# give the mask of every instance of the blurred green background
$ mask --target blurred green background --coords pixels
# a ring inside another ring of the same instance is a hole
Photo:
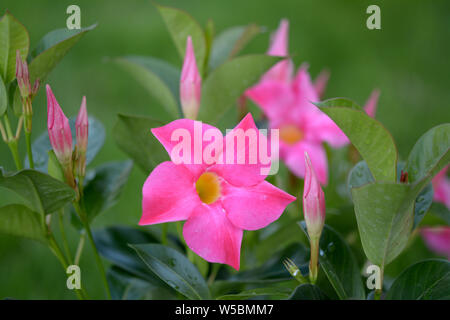
[[[450,40],[450,2],[446,0],[426,1],[421,0],[387,1],[285,0],[165,1],[159,3],[187,10],[204,26],[211,17],[218,32],[232,26],[254,23],[266,27],[267,32],[256,37],[245,49],[243,53],[261,53],[267,50],[270,32],[276,28],[282,17],[290,20],[290,51],[297,66],[306,60],[314,77],[325,66],[332,72],[325,97],[345,96],[363,104],[373,88],[379,88],[381,92],[377,117],[394,135],[401,157],[405,157],[419,136],[435,125],[450,121]],[[87,95],[88,112],[102,121],[106,128],[107,136],[105,145],[92,166],[111,160],[125,159],[126,155],[117,148],[111,135],[117,112],[159,116],[149,108],[155,104],[144,89],[122,69],[108,61],[107,57],[115,57],[132,54],[159,57],[181,67],[181,62],[162,19],[150,1],[138,0],[119,1],[93,0],[80,1],[52,0],[2,0],[0,4],[1,16],[7,8],[30,31],[31,50],[48,31],[65,27],[67,18],[66,9],[70,4],[80,5],[82,28],[98,22],[98,27],[80,40],[47,79],[67,116],[75,116],[83,95]],[[0,298],[9,297],[23,299],[55,299],[76,297],[65,287],[65,277],[57,261],[46,247],[26,240],[0,235]],[[147,174],[135,167],[119,203],[95,221],[94,227],[116,224],[136,225],[141,215],[141,187]],[[82,278],[91,296],[103,297],[101,282],[88,244],[81,263]],[[34,102],[33,137],[46,130],[46,103],[43,89]],[[367,30],[366,25],[366,7],[372,3],[381,6],[381,30]],[[0,146],[0,165],[10,169],[15,168],[7,146],[3,142]],[[76,246],[76,234],[70,229],[72,251]]]

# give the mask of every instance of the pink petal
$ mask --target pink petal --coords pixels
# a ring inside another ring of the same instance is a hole
[[[304,178],[305,176],[305,170],[304,153],[308,152],[313,166],[314,166],[317,177],[319,181],[322,185],[326,185],[328,180],[328,170],[326,153],[322,145],[318,143],[315,143],[303,140],[292,146],[290,146],[280,142],[280,156],[284,161],[288,167],[297,177]]]
[[[310,138],[319,142],[327,142],[331,146],[337,148],[347,145],[349,142],[349,140],[342,130],[324,113],[320,111],[320,113],[313,117],[308,123],[308,128],[307,132]]]
[[[377,90],[373,90],[371,94],[364,107],[365,112],[370,116],[370,117],[375,118],[376,111],[378,99],[380,94],[380,91],[376,89]]]
[[[445,255],[450,261],[450,227],[446,226],[430,228],[429,227],[421,229],[421,233],[428,247],[432,250],[439,254]]]
[[[323,95],[330,76],[330,72],[327,70],[322,70],[318,76],[316,78],[314,82],[314,87],[319,98],[320,99]]]
[[[238,270],[240,265],[240,252],[243,230],[236,227],[228,220],[226,212],[222,207],[219,202],[209,205],[201,204],[196,207],[193,215],[189,217],[183,228],[183,235],[188,247],[201,257],[210,262],[217,263],[224,263],[229,265]]]
[[[228,217],[233,224],[239,228],[247,230],[256,230],[265,227],[279,218],[288,204],[295,200],[296,198],[279,189],[268,182],[264,181],[254,186],[248,187],[237,187],[227,184],[222,184],[223,192],[222,204],[228,214]]]
[[[258,130],[250,113],[241,120],[241,121],[232,131],[228,133],[224,139],[224,163],[212,166],[208,170],[216,173],[223,177],[227,182],[237,186],[249,186],[254,185],[264,180],[268,174],[261,173],[264,168],[270,168],[270,163],[263,164],[259,155],[260,151],[260,146],[265,145],[267,150],[270,150],[268,144],[267,138]],[[228,140],[232,142],[232,137],[236,134],[239,136],[234,139],[234,148],[227,149]],[[247,133],[255,139],[252,141],[246,137]],[[238,143],[239,140],[246,142],[242,144]],[[227,161],[227,157],[231,157],[231,161]],[[241,162],[240,155],[242,156]]]
[[[195,179],[190,171],[182,165],[176,165],[168,161],[160,164],[150,174],[143,186],[143,198],[142,203],[143,213],[139,225],[144,225],[176,221],[185,220],[189,217],[196,206],[201,203],[200,199],[194,187]]]
[[[448,179],[446,174],[449,167],[450,166],[447,166],[439,172],[433,179],[432,182],[434,190],[434,195],[433,199],[438,202],[440,202],[447,206],[450,210],[450,179]]]
[[[278,28],[272,37],[270,47],[268,51],[268,55],[276,56],[280,56],[284,57],[288,56],[288,41],[289,25],[289,21],[286,19],[282,19]]]
[[[203,172],[209,164],[206,163],[203,158],[203,152],[206,147],[214,141],[207,142],[203,141],[203,136],[207,131],[211,130],[223,139],[222,134],[219,129],[207,124],[189,119],[179,119],[173,121],[166,125],[158,128],[150,129],[153,134],[161,143],[170,155],[172,161],[176,164],[182,163],[197,176]],[[181,141],[185,141],[185,148],[190,150],[190,156],[186,157],[186,161],[182,162],[178,155],[182,155],[180,151],[179,153]],[[181,133],[186,134],[186,137],[179,137],[175,139],[177,133]],[[185,138],[189,138],[186,141]]]
[[[291,82],[294,70],[294,66],[292,60],[290,59],[286,59],[281,61],[276,64],[271,68],[262,76],[261,81],[270,81],[270,80],[279,82],[287,84]]]
[[[311,102],[319,102],[320,100],[316,90],[312,83],[311,78],[307,70],[309,65],[303,64],[299,69],[294,79],[293,84],[293,89],[297,95],[297,99],[298,103],[304,105],[301,107],[308,108],[313,108],[314,106]]]

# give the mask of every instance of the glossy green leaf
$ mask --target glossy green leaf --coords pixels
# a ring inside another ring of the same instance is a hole
[[[60,181],[64,182],[65,180],[64,173],[63,169],[56,156],[56,155],[52,149],[48,153],[48,174],[52,177]]]
[[[160,163],[169,159],[168,154],[158,140],[153,135],[150,130],[153,128],[162,126],[164,123],[147,117],[143,117],[119,114],[118,119],[113,130],[113,136],[118,146],[146,173],[148,173],[154,169]]]
[[[97,215],[111,207],[116,203],[129,177],[133,165],[132,161],[124,161],[122,162],[111,162],[103,164],[102,165],[87,173],[85,182],[84,193],[84,202],[88,215],[88,219],[91,223]]]
[[[197,64],[200,74],[202,74],[206,53],[206,42],[205,35],[201,27],[195,19],[186,12],[178,9],[159,5],[156,6],[164,21],[174,42],[178,52],[183,60],[184,59],[187,37],[191,35]]]
[[[208,287],[205,281],[198,270],[183,254],[172,248],[157,244],[142,244],[140,245],[130,245],[136,251],[140,257],[151,271],[158,276],[171,287],[185,296],[190,299],[209,299],[210,295]]]
[[[392,300],[450,300],[450,261],[433,259],[416,263],[405,270],[393,283],[390,289],[387,293],[385,299]]]
[[[382,267],[390,262],[401,253],[406,245],[413,227],[414,219],[414,202],[404,202],[411,188],[408,184],[377,182],[352,189],[352,194],[359,231],[364,251],[371,262]]]
[[[390,133],[385,129],[381,123],[367,115],[360,107],[350,100],[341,98],[337,98],[324,101],[316,104],[319,108],[333,120],[347,136],[366,162],[373,176],[377,181],[396,182],[397,150],[394,141]]]
[[[41,241],[45,241],[44,231],[40,222],[40,218],[39,214],[33,211],[27,207],[22,205],[16,204],[0,207],[0,232],[4,233],[28,238]]]
[[[93,117],[89,117],[89,123],[88,144],[86,156],[86,165],[90,164],[102,147],[105,140],[105,130],[101,122]],[[47,172],[48,164],[48,153],[52,148],[47,131],[45,131],[33,142],[32,146],[33,158],[36,170]],[[75,147],[76,141],[75,118],[71,118],[69,122],[72,134],[72,145]],[[24,159],[27,166],[28,164],[28,156]]]
[[[1,116],[6,112],[8,103],[8,96],[7,91],[3,80],[0,76],[0,116]]]
[[[366,162],[363,160],[359,162],[351,169],[348,176],[347,183],[348,190],[351,194],[351,189],[354,188],[363,186],[363,185],[375,182],[375,181],[368,167]]]
[[[63,207],[69,202],[76,198],[74,190],[64,183],[53,178],[48,175],[35,170],[26,169],[18,172],[14,175],[6,176],[0,172],[0,186],[12,190],[23,198],[29,204],[31,209],[41,214],[49,214],[54,212]]]
[[[275,287],[268,287],[266,288],[259,288],[247,290],[241,292],[236,294],[229,294],[218,297],[217,300],[245,300],[251,298],[269,296],[275,297],[279,299],[288,297],[291,291],[289,288]]]
[[[310,284],[301,284],[296,288],[288,299],[289,300],[329,300],[328,296],[317,286]]]
[[[227,29],[221,33],[214,39],[209,61],[209,65],[211,69],[214,69],[222,63],[238,54],[252,38],[261,32],[261,28],[255,24],[251,24],[247,26],[240,26],[234,27]]]
[[[15,79],[16,63],[16,51],[19,50],[22,59],[26,59],[28,54],[30,40],[28,32],[24,26],[19,21],[13,17],[9,11],[6,11],[6,13],[0,20],[0,76],[6,85]]]
[[[179,91],[180,71],[169,63],[152,57],[131,56],[127,56],[122,58],[118,58],[113,60],[131,74],[147,91],[152,96],[161,104],[171,116],[174,119],[179,118],[181,114],[180,112],[179,99]]]
[[[202,89],[202,93],[201,104],[199,112],[198,119],[202,121],[213,125],[217,123],[224,114],[231,108],[236,105],[236,101],[244,91],[258,81],[263,74],[278,61],[280,61],[280,58],[266,55],[247,55],[238,57],[224,63],[213,71],[204,82]]]
[[[320,250],[319,260],[320,264],[328,279],[332,285],[340,299],[344,300],[349,299],[365,299],[365,292],[359,268],[356,260],[350,248],[342,237],[333,229],[327,225],[325,225],[321,235],[319,246]],[[306,225],[304,221],[298,223],[306,235],[307,235]]]

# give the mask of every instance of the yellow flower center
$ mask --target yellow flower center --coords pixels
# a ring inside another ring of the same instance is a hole
[[[290,145],[294,144],[303,139],[304,134],[303,133],[299,128],[293,125],[285,125],[280,128],[280,136],[281,140]]]
[[[207,204],[211,204],[215,202],[220,196],[220,182],[218,177],[215,173],[209,172],[204,172],[199,178],[196,183],[195,187],[198,194],[202,202]]]

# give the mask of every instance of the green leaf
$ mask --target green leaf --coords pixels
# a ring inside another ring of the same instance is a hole
[[[165,123],[146,117],[140,117],[136,116],[119,114],[118,119],[113,130],[113,136],[117,144],[126,154],[132,158],[135,162],[144,172],[148,173],[154,169],[160,163],[169,159],[167,153],[161,144],[153,135],[150,130],[153,128],[162,126]]]
[[[151,96],[153,97],[163,106],[173,119],[179,118],[181,114],[179,103],[179,91],[180,71],[169,63],[152,57],[128,56],[121,58],[113,60],[131,74],[137,81],[141,83]]]
[[[39,214],[31,210],[27,207],[22,205],[16,204],[0,207],[0,232],[32,239],[42,241],[44,242],[46,240],[44,234],[40,221]]]
[[[266,288],[259,288],[247,290],[241,292],[236,294],[229,294],[218,297],[217,300],[245,300],[250,298],[266,296],[274,296],[279,299],[280,298],[284,298],[288,297],[291,291],[289,288],[275,287],[268,287]]]
[[[364,251],[371,262],[378,265],[382,268],[400,254],[406,245],[413,227],[414,217],[414,201],[410,202],[404,201],[411,188],[408,184],[377,182],[352,189],[352,194],[359,231]]]
[[[291,296],[289,296],[288,300],[329,300],[328,296],[325,295],[320,288],[314,285],[310,284],[301,284],[294,290]]]
[[[359,106],[350,100],[342,98],[337,98],[323,101],[315,104],[317,106],[334,121],[347,136],[366,162],[373,176],[377,181],[396,182],[396,172],[398,153],[394,141],[390,133],[385,129],[381,123],[367,115]]]
[[[69,202],[75,199],[75,191],[66,184],[38,171],[26,169],[18,172],[14,175],[6,176],[0,171],[0,186],[12,190],[26,200],[30,206],[31,209],[41,214],[49,214],[54,212],[61,208]]]
[[[333,229],[329,226],[325,225],[321,235],[319,246],[320,250],[319,260],[320,264],[328,279],[332,285],[340,299],[344,300],[349,299],[365,299],[365,290],[362,281],[359,268],[356,260],[350,248],[342,237]],[[308,236],[305,222],[303,221],[299,223],[299,224],[305,234]]]
[[[224,114],[231,108],[236,105],[236,101],[244,91],[258,81],[263,74],[278,61],[280,61],[280,58],[266,55],[248,55],[239,57],[226,62],[214,70],[207,78],[202,88],[202,95],[200,108],[198,118],[202,121],[213,125],[217,123]]]
[[[117,300],[151,300],[172,299],[175,297],[167,290],[153,285],[149,282],[135,276],[116,266],[112,266],[107,272],[107,277],[111,292],[112,299]]]
[[[226,30],[221,33],[214,39],[212,48],[210,56],[209,65],[211,69],[214,69],[227,60],[230,59],[239,53],[252,38],[261,32],[261,28],[255,24],[251,24],[247,26],[238,26],[230,28]]]
[[[86,209],[88,213],[88,219],[91,223],[97,215],[111,207],[116,203],[129,177],[133,165],[132,161],[125,161],[123,162],[110,162],[102,165],[87,173],[84,191],[84,198]]]
[[[8,103],[8,96],[7,91],[3,80],[0,76],[0,116],[1,116],[6,112]]]
[[[24,26],[17,20],[13,17],[9,11],[6,11],[6,13],[0,20],[0,76],[6,85],[15,79],[16,59],[16,52],[18,49],[23,60],[27,58],[30,40],[28,32]]]
[[[29,70],[31,83],[38,79],[43,83],[44,80],[50,72],[77,42],[89,31],[94,29],[97,25],[93,25],[88,27],[77,30],[69,30],[66,28],[55,30],[50,32],[43,37],[31,54],[31,62],[29,66]]]
[[[193,46],[197,64],[200,74],[202,74],[206,53],[206,42],[205,35],[201,27],[194,18],[184,11],[174,8],[159,5],[155,5],[165,22],[171,36],[182,59],[184,58],[187,39],[188,35],[192,37]]]
[[[210,295],[208,287],[205,281],[198,270],[183,254],[172,248],[157,244],[144,244],[140,245],[130,245],[136,251],[140,257],[151,271],[157,275],[165,282],[174,289],[182,294],[186,297],[193,300],[202,299],[210,299]]]
[[[372,183],[375,182],[375,181],[367,165],[366,161],[363,160],[359,162],[350,170],[347,181],[347,186],[350,193],[352,188],[360,187],[366,184]]]
[[[434,259],[416,263],[408,268],[396,279],[387,293],[385,299],[392,300],[450,300],[450,261]]]
[[[93,117],[89,117],[89,121],[88,144],[86,156],[86,165],[92,162],[92,161],[100,150],[104,143],[105,139],[105,130],[101,122]],[[33,156],[35,167],[38,171],[47,172],[48,164],[48,153],[52,148],[47,131],[45,131],[33,142],[32,147]],[[71,118],[69,122],[72,135],[72,144],[76,145],[76,139],[75,118]],[[25,162],[28,166],[28,157],[26,157]]]

